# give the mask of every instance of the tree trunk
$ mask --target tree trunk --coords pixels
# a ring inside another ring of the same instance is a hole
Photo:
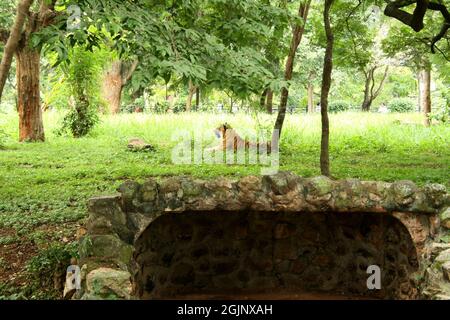
[[[261,95],[260,100],[260,105],[261,109],[264,109],[265,107],[267,96],[268,90],[270,90],[266,88]]]
[[[367,72],[363,71],[366,78],[364,96],[364,100],[362,106],[362,111],[369,112],[373,101],[377,98],[381,91],[384,83],[387,77],[389,68],[390,67],[386,66],[384,71],[383,78],[381,79],[377,89],[375,89],[376,84],[375,73],[379,66],[373,66]]]
[[[422,90],[421,85],[422,81],[421,77],[422,75],[420,71],[418,71],[417,74],[417,81],[418,99],[418,111],[421,112],[422,110],[422,106],[421,108],[422,102],[421,92]]]
[[[430,68],[425,68],[420,71],[421,75],[420,77],[421,83],[420,87],[421,105],[421,109],[423,110],[424,114],[424,125],[428,127],[432,124],[429,118],[429,114],[431,113],[431,89],[430,91],[431,83],[431,72]]]
[[[186,111],[189,112],[191,111],[192,107],[192,103],[193,97],[196,92],[196,88],[193,84],[191,80],[189,80],[188,95],[186,103]]]
[[[197,85],[196,90],[196,111],[198,111],[200,104],[200,89]]]
[[[305,1],[301,1],[298,13],[298,15],[303,21],[301,25],[295,25],[292,31],[292,37],[290,49],[285,69],[285,73],[284,77],[286,81],[291,80],[293,71],[295,55],[302,38],[310,6],[311,0],[307,0]],[[274,132],[273,136],[274,138],[277,130],[277,136],[280,138],[285,117],[288,98],[289,92],[287,87],[282,88],[280,103],[277,117],[274,128]]]
[[[312,83],[308,83],[308,87],[307,91],[308,95],[308,113],[314,113],[314,107],[315,109],[314,102],[314,86]]]
[[[17,6],[17,12],[15,20],[10,32],[4,48],[3,53],[2,59],[0,65],[0,101],[2,96],[3,91],[10,69],[12,62],[13,57],[19,47],[19,43],[22,37],[22,30],[28,15],[28,12],[34,0],[21,0]]]
[[[272,114],[273,112],[273,98],[274,94],[273,90],[271,90],[269,89],[267,93],[266,110],[268,114]]]
[[[112,63],[109,69],[105,72],[102,85],[102,96],[108,104],[110,114],[115,114],[119,113],[121,104],[122,86],[123,88],[121,71],[122,63],[119,59],[112,62]]]
[[[328,106],[328,97],[331,85],[331,77],[333,66],[333,54],[334,36],[330,21],[330,10],[334,0],[325,0],[325,6],[323,14],[327,43],[324,60],[323,74],[321,96],[321,110],[322,130],[321,143],[320,166],[322,175],[326,176],[330,176],[329,149],[329,129]]]
[[[134,60],[130,65],[120,60],[114,60],[111,64],[108,70],[104,73],[102,87],[102,91],[101,89],[103,99],[108,103],[110,114],[116,114],[120,112],[122,93],[122,89],[131,78],[138,64],[138,60]]]
[[[371,77],[371,72],[373,72],[373,70],[371,68],[368,73],[364,72],[364,74],[366,79],[365,84],[364,95],[364,99],[361,107],[362,111],[367,112],[370,110],[371,103],[370,98]]]
[[[40,55],[39,51],[32,49],[29,46],[25,45],[16,50],[16,69],[17,83],[18,101],[19,123],[19,141],[44,141],[45,139],[40,100],[40,89],[39,85],[40,69]]]

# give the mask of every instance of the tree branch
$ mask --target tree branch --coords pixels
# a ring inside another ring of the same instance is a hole
[[[435,53],[435,46],[438,41],[442,39],[450,28],[450,13],[446,7],[442,4],[438,3],[430,2],[428,6],[429,9],[432,10],[436,11],[440,11],[443,16],[445,20],[445,21],[440,31],[431,41],[431,49],[432,53]]]
[[[431,39],[431,49],[432,53],[435,53],[435,44],[444,37],[450,28],[450,12],[444,4],[430,1],[431,0],[397,0],[389,3],[386,7],[384,12],[386,16],[392,17],[411,27],[414,31],[419,32],[424,28],[424,17],[427,10],[440,11],[445,21],[441,28],[440,32]],[[400,9],[410,5],[416,2],[416,8],[412,14]]]
[[[375,99],[380,93],[384,83],[386,79],[388,74],[389,66],[386,66],[385,69],[382,80],[381,80],[377,89],[373,95],[373,99]]]
[[[131,78],[138,65],[138,59],[135,59],[130,66],[124,67],[123,61],[122,64],[122,85],[125,86],[126,84]]]
[[[429,0],[398,0],[389,3],[386,7],[384,12],[386,16],[392,17],[411,27],[414,31],[418,32],[424,28],[423,19],[427,10],[428,6]],[[410,5],[416,2],[416,7],[414,10],[413,14],[406,12],[406,11],[399,9]]]

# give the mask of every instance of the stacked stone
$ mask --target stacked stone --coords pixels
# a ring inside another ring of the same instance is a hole
[[[448,238],[449,215],[446,209],[450,203],[450,196],[443,185],[429,184],[421,188],[409,181],[402,181],[391,183],[351,179],[336,181],[323,177],[303,178],[288,172],[282,172],[272,176],[248,176],[237,180],[226,178],[219,178],[209,181],[201,180],[190,177],[172,177],[159,180],[151,179],[142,184],[132,181],[127,181],[118,188],[120,195],[94,198],[89,201],[89,211],[88,232],[81,242],[80,252],[82,271],[82,288],[75,297],[86,299],[130,299],[133,295],[131,276],[135,266],[132,258],[135,242],[143,231],[158,217],[175,212],[196,211],[238,211],[251,210],[261,212],[291,212],[295,213],[316,212],[334,212],[338,213],[355,212],[391,214],[401,220],[411,232],[413,238],[418,237],[417,246],[422,256],[432,239],[439,235]]]

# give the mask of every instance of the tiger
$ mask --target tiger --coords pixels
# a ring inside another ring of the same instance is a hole
[[[269,142],[257,143],[259,142],[252,142],[248,140],[243,139],[228,123],[225,123],[214,129],[214,134],[222,141],[215,147],[207,149],[207,151],[232,151],[236,153],[239,150],[252,150],[256,149],[258,154],[262,147],[265,143],[265,151],[270,154],[271,150],[271,143]]]

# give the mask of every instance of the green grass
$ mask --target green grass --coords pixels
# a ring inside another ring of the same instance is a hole
[[[0,230],[11,230],[4,237],[0,232],[0,245],[14,242],[27,243],[37,247],[39,251],[46,250],[50,244],[61,241],[65,238],[72,240],[76,229],[86,216],[86,200],[93,196],[112,194],[123,180],[130,178],[142,181],[151,176],[188,174],[203,178],[211,178],[218,175],[237,176],[261,173],[258,166],[196,165],[174,165],[171,161],[171,149],[177,143],[171,140],[172,134],[179,129],[209,132],[221,122],[228,122],[241,133],[247,128],[256,128],[256,120],[250,116],[236,115],[187,114],[175,115],[147,115],[137,114],[103,117],[100,124],[89,137],[78,139],[55,136],[54,131],[60,124],[61,114],[48,112],[45,116],[46,143],[17,144],[17,114],[8,114],[0,119],[0,126],[10,138],[5,142],[6,150],[0,150]],[[412,180],[420,186],[431,181],[450,186],[450,126],[423,127],[421,114],[377,114],[343,113],[331,116],[330,154],[332,175],[337,178],[358,178],[366,180]],[[320,121],[319,115],[308,116],[288,115],[283,132],[280,161],[282,170],[289,170],[303,176],[319,175]],[[156,152],[135,153],[126,150],[127,140],[132,137],[142,137],[156,147]],[[263,114],[258,121],[265,127],[270,127],[274,118]],[[417,123],[417,125],[400,125],[396,121]]]

